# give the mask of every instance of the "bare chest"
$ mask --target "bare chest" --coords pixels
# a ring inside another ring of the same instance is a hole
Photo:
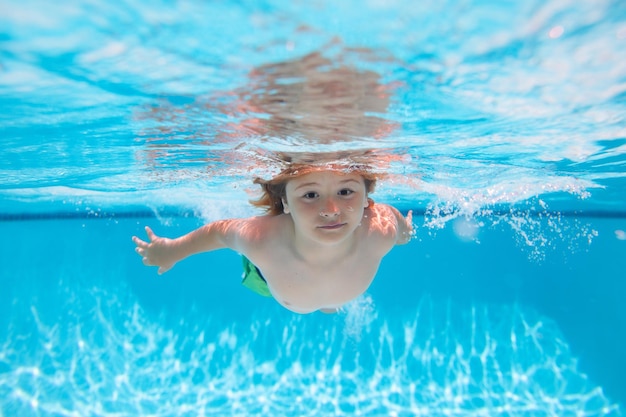
[[[339,263],[322,266],[311,266],[295,260],[276,262],[262,270],[272,293],[279,303],[295,311],[306,312],[313,311],[323,308],[338,308],[362,294],[367,290],[377,272],[380,260],[346,259]]]

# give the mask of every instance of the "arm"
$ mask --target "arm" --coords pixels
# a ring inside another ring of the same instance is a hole
[[[365,239],[368,243],[368,247],[374,250],[373,255],[383,257],[396,245],[402,245],[409,242],[413,234],[412,215],[412,211],[409,211],[406,218],[395,208],[389,205],[377,203],[369,208],[366,217],[369,219],[368,234]]]
[[[371,222],[371,227],[378,235],[382,237],[383,246],[388,250],[395,245],[401,245],[409,242],[413,234],[412,211],[409,211],[406,218],[394,207],[386,204],[376,204],[369,210],[372,217]]]
[[[238,249],[246,238],[243,231],[248,230],[245,226],[250,224],[249,220],[220,220],[201,227],[185,235],[175,239],[171,239],[157,236],[149,227],[145,228],[148,238],[147,242],[133,236],[132,240],[137,246],[135,250],[143,259],[144,265],[159,267],[158,273],[162,274],[170,269],[179,261],[189,256],[199,253],[224,248]]]

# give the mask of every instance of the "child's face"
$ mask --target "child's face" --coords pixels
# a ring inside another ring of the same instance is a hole
[[[352,235],[356,228],[360,225],[364,210],[369,205],[363,177],[358,174],[343,173],[335,171],[320,171],[310,173],[290,180],[286,186],[286,197],[283,201],[285,212],[291,214],[297,232],[322,243],[337,243]]]

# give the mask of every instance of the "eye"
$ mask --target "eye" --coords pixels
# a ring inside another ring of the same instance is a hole
[[[348,196],[354,193],[354,191],[350,189],[341,189],[338,193],[338,195],[343,196]]]
[[[308,199],[314,199],[318,197],[318,194],[315,192],[308,192],[303,195],[303,198]]]

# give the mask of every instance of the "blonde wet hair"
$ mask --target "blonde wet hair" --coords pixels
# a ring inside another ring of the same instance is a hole
[[[294,179],[314,172],[329,171],[335,172],[339,174],[359,174],[363,179],[367,195],[374,191],[378,176],[370,171],[365,165],[359,164],[340,165],[332,164],[317,165],[296,163],[291,165],[272,178],[268,180],[257,178],[252,182],[261,186],[262,194],[258,199],[249,201],[253,206],[264,209],[268,215],[279,215],[284,213],[283,199],[286,197],[286,186],[288,182]],[[373,204],[372,200],[368,198],[369,204]]]

